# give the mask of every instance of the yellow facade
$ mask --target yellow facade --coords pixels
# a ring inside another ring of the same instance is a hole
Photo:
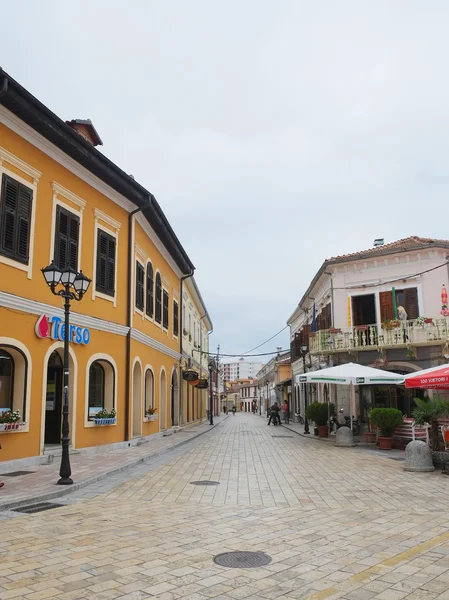
[[[45,138],[2,105],[0,99],[0,219],[0,360],[0,412],[20,409],[24,422],[15,430],[0,430],[1,461],[39,456],[49,447],[59,444],[61,423],[63,336],[58,319],[63,319],[62,298],[52,294],[40,270],[62,254],[63,220],[69,214],[69,224],[78,223],[76,243],[71,245],[71,234],[67,233],[67,247],[76,259],[77,269],[93,280],[81,302],[72,301],[70,324],[83,329],[71,331],[69,378],[69,413],[71,445],[75,449],[130,441],[180,424],[180,399],[179,395],[181,318],[180,277],[187,275],[191,265],[181,249],[162,243],[143,210],[130,218],[130,213],[138,206],[92,172]],[[25,226],[28,243],[27,258],[19,258],[19,242],[13,242],[14,254],[9,253],[10,243],[2,229],[6,221],[7,193],[17,184],[17,199],[24,189],[32,202]],[[114,422],[99,425],[94,418],[98,408],[117,411]],[[111,249],[107,271],[99,268],[105,239]],[[50,323],[50,336],[38,337],[35,325],[43,314],[40,324]],[[76,133],[67,133],[62,122],[55,125],[76,144],[80,144]],[[119,174],[126,188],[134,185]],[[98,157],[92,147],[92,165]],[[146,276],[141,287],[141,268]],[[146,413],[155,408],[155,418]],[[177,328],[175,332],[175,310],[177,306]],[[102,280],[104,273],[108,273],[109,281]],[[159,299],[160,319],[156,314]]]

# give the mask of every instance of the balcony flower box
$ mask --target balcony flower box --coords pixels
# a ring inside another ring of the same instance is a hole
[[[146,415],[144,420],[146,421],[144,422],[152,422],[156,420],[158,418],[156,414],[151,414],[153,415]]]
[[[387,320],[382,323],[382,328],[384,329],[391,330],[400,327],[400,320],[398,319],[390,319],[392,320]]]
[[[115,425],[116,423],[116,417],[112,417],[114,418],[95,418],[95,424],[98,425]]]
[[[25,424],[24,422],[11,422],[9,423],[0,423],[0,431],[15,431],[22,430]]]

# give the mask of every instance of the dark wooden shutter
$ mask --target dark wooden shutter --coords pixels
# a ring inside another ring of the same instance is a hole
[[[31,189],[26,186],[7,176],[3,175],[2,181],[0,221],[0,252],[5,255],[25,264],[28,264],[31,220],[31,214],[33,193]]]
[[[180,335],[179,334],[179,308],[178,304],[175,300],[173,303],[173,334],[176,336]]]
[[[381,322],[391,319],[393,319],[394,314],[393,313],[393,307],[392,294],[389,290],[389,292],[380,292],[379,297],[380,302],[380,306]]]
[[[115,270],[116,248],[116,239],[109,234],[101,230],[98,230],[97,237],[97,267],[96,290],[111,296],[114,296],[115,292]]]
[[[169,297],[168,293],[164,290],[163,293],[163,327],[168,330],[169,324]]]
[[[135,301],[136,307],[140,310],[144,310],[144,268],[140,263],[136,261],[136,280]]]
[[[420,316],[419,315],[418,296],[418,292],[417,288],[412,288],[408,289],[404,290],[405,303],[404,301],[405,306],[404,307],[407,313],[409,321],[415,319]]]
[[[55,247],[55,263],[61,269],[70,268],[77,272],[78,269],[78,256],[79,230],[80,222],[79,217],[68,211],[60,206],[57,206],[56,226]]]
[[[146,287],[146,314],[151,318],[153,317],[154,303],[154,289],[153,272],[153,268],[151,262],[147,263]]]
[[[156,322],[161,323],[162,301],[162,294],[161,277],[159,273],[156,274],[155,307],[155,318]]]

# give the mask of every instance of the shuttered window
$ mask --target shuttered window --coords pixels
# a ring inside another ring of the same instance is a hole
[[[59,269],[63,269],[70,268],[75,271],[78,271],[78,254],[79,234],[80,220],[78,216],[65,209],[58,205],[56,216],[56,233],[55,237],[54,260]]]
[[[153,272],[153,268],[151,262],[148,262],[147,266],[146,279],[146,314],[151,318],[153,317],[154,305],[154,289]]]
[[[403,306],[407,314],[408,321],[415,319],[419,316],[418,293],[417,288],[410,288],[403,290],[396,290],[396,306]],[[392,292],[388,291],[379,293],[380,301],[381,321],[390,320],[394,318],[393,303]]]
[[[135,299],[135,303],[136,307],[140,310],[144,310],[144,267],[136,260],[136,280]]]
[[[163,327],[168,330],[169,324],[169,297],[168,292],[164,290],[163,293]]]
[[[179,308],[178,304],[175,300],[173,303],[173,334],[176,336],[180,335],[179,334]]]
[[[155,305],[155,318],[156,322],[161,323],[162,303],[162,292],[161,277],[159,273],[156,274]]]
[[[116,250],[116,239],[111,235],[99,229],[97,235],[97,256],[96,279],[96,290],[113,297],[115,293],[115,272]]]
[[[0,254],[28,265],[29,253],[29,247],[31,223],[31,215],[33,192],[31,189],[8,176],[3,173],[0,203]]]

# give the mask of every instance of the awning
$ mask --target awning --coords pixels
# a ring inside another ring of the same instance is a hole
[[[405,379],[406,388],[436,389],[445,390],[449,389],[449,364],[439,366],[417,372],[406,376]]]
[[[300,375],[300,382],[315,383],[324,383],[342,385],[346,385],[350,384],[357,385],[369,385],[376,384],[380,385],[401,384],[404,382],[404,376],[384,370],[369,367],[354,363],[347,363],[340,365],[307,373]]]

